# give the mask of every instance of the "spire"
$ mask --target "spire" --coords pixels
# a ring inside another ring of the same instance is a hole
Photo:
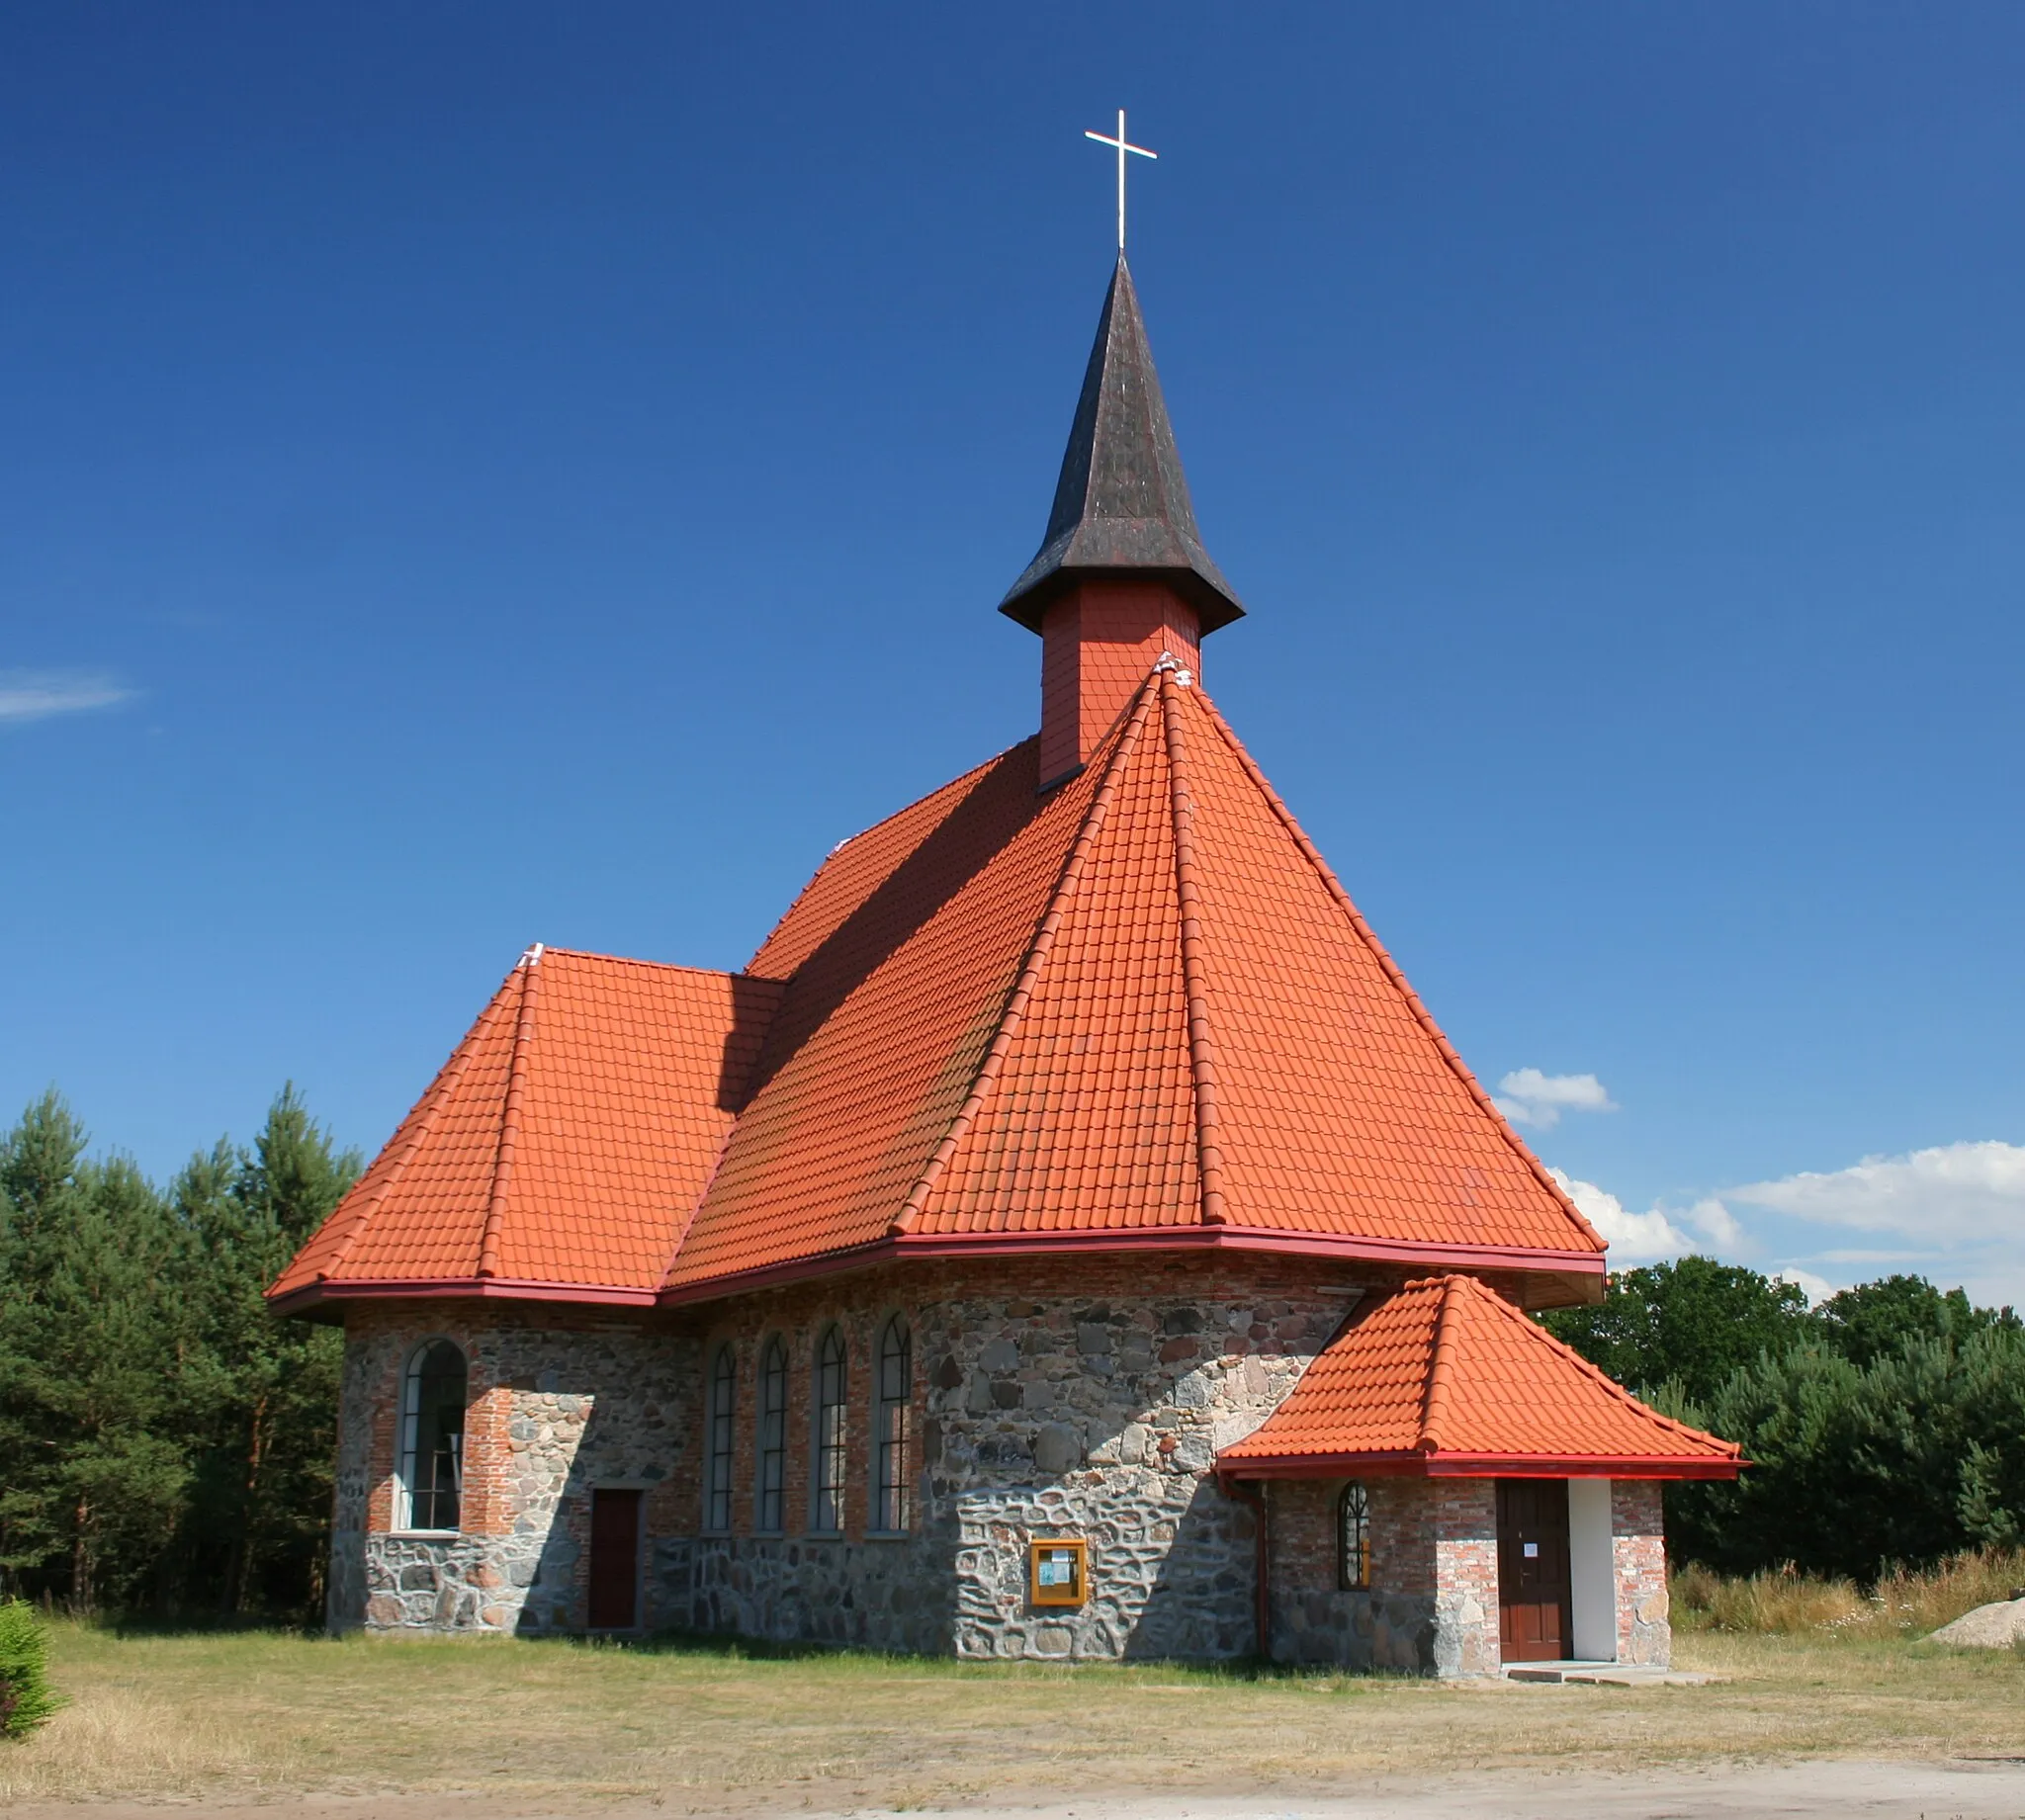
[[[1189,495],[1125,258],[1120,253],[1086,373],[1042,547],[1001,604],[1001,611],[1037,633],[1049,600],[1081,579],[1164,580],[1197,611],[1203,635],[1243,615],[1244,610],[1199,541]]]

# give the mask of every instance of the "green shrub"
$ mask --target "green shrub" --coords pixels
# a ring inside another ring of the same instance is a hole
[[[45,1673],[46,1635],[32,1606],[19,1599],[0,1601],[0,1738],[22,1738],[45,1721],[61,1702],[47,1685]]]

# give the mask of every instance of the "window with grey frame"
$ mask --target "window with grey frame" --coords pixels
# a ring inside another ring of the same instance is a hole
[[[833,1326],[824,1333],[818,1348],[815,1371],[814,1470],[812,1474],[812,1527],[819,1531],[840,1531],[843,1526],[843,1493],[846,1465],[846,1352],[840,1330]]]
[[[720,1531],[731,1529],[732,1512],[737,1374],[735,1354],[731,1344],[723,1344],[715,1355],[709,1389],[705,1528]]]
[[[912,1334],[902,1317],[894,1315],[882,1330],[879,1353],[875,1429],[874,1528],[891,1533],[910,1528],[912,1517],[910,1490],[912,1443]]]
[[[755,1527],[762,1531],[779,1532],[784,1528],[784,1493],[789,1367],[786,1347],[778,1336],[770,1340],[763,1351],[760,1369],[755,1491]]]
[[[467,1362],[462,1350],[449,1340],[436,1340],[419,1348],[409,1361],[403,1393],[402,1446],[399,1478],[405,1504],[403,1528],[455,1532],[461,1521],[462,1449],[468,1389]]]
[[[1365,1590],[1370,1587],[1371,1562],[1369,1504],[1367,1490],[1364,1484],[1353,1481],[1345,1486],[1338,1501],[1338,1581],[1340,1590]]]

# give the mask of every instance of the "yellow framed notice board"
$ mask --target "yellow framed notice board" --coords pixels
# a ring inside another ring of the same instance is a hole
[[[1082,1606],[1088,1598],[1087,1543],[1082,1537],[1029,1541],[1029,1602],[1036,1606]]]

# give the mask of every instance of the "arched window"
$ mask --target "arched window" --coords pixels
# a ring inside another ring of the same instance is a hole
[[[814,1471],[812,1477],[812,1527],[819,1531],[840,1531],[843,1525],[843,1491],[846,1453],[845,1434],[846,1361],[844,1343],[839,1330],[833,1327],[825,1332],[818,1349],[815,1377]]]
[[[724,1344],[716,1352],[709,1385],[706,1471],[705,1529],[723,1531],[731,1528],[736,1398],[736,1361],[732,1345]]]
[[[779,1532],[785,1527],[783,1503],[788,1383],[788,1359],[785,1345],[777,1335],[766,1343],[760,1367],[755,1525],[760,1531]]]
[[[881,1337],[877,1386],[874,1528],[896,1532],[909,1528],[912,1515],[909,1483],[911,1468],[912,1350],[910,1330],[898,1314],[887,1323]]]
[[[436,1340],[419,1348],[410,1358],[404,1382],[401,1457],[398,1476],[401,1510],[397,1515],[399,1528],[455,1532],[460,1523],[463,1437],[467,1395],[467,1364],[462,1350],[449,1340]]]
[[[1365,1590],[1370,1586],[1370,1531],[1367,1490],[1362,1483],[1352,1482],[1343,1489],[1338,1506],[1338,1551],[1339,1587],[1344,1590]]]

